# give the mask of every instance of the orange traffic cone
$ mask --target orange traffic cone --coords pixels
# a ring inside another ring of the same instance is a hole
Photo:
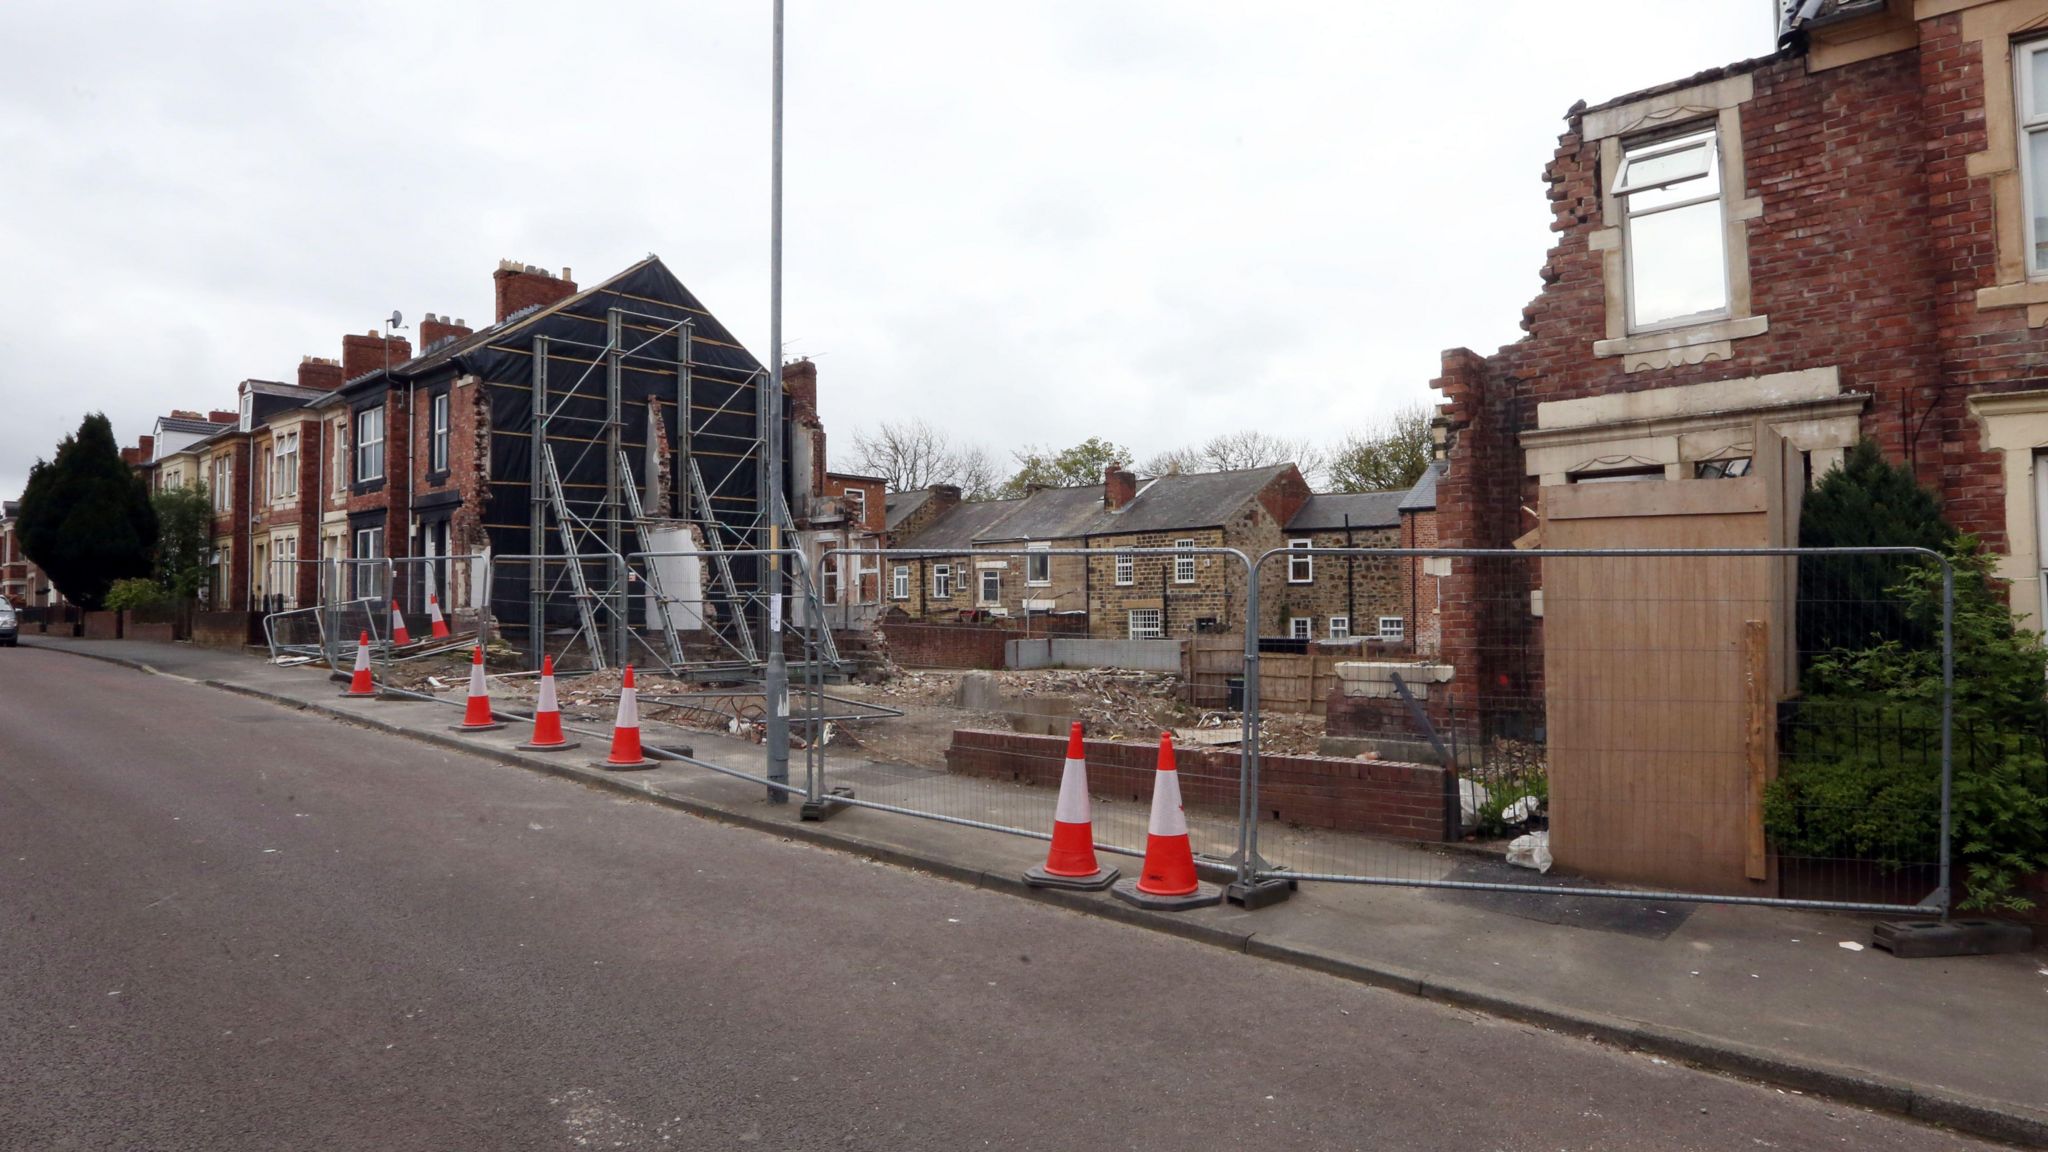
[[[391,618],[392,640],[394,645],[406,645],[412,643],[398,602],[394,599],[391,603]]]
[[[1045,864],[1027,870],[1023,877],[1028,886],[1099,890],[1110,887],[1120,875],[1118,869],[1101,867],[1097,861],[1093,840],[1091,803],[1088,789],[1082,724],[1072,723],[1056,809],[1051,844]]]
[[[1162,910],[1179,910],[1221,904],[1223,895],[1219,888],[1199,883],[1181,797],[1171,733],[1162,734],[1151,808],[1146,851],[1139,879],[1115,884],[1113,894],[1141,907]]]
[[[358,647],[349,689],[341,695],[348,697],[374,697],[379,694],[372,682],[371,675],[369,649],[369,635],[366,630],[360,634]]]
[[[457,731],[481,731],[503,728],[503,724],[494,721],[487,690],[482,648],[478,646],[473,649],[473,654],[464,723],[451,727]]]
[[[432,638],[441,639],[450,637],[451,632],[439,607],[436,596],[432,593],[428,593],[427,602],[430,620],[430,634]]]
[[[606,760],[596,762],[598,767],[617,770],[655,767],[655,762],[644,757],[641,744],[634,670],[630,664],[624,669],[620,698],[610,754]]]
[[[517,745],[520,750],[551,751],[564,750],[577,747],[579,742],[567,740],[564,736],[554,680],[552,655],[545,656],[538,692],[538,699],[533,718],[534,726],[532,737],[528,742]]]

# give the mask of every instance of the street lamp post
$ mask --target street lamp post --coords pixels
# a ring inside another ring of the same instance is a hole
[[[763,398],[765,437],[766,487],[764,516],[768,526],[764,589],[766,594],[764,695],[767,708],[767,780],[786,786],[789,778],[788,673],[782,645],[783,577],[781,561],[781,510],[784,505],[782,425],[783,393],[781,311],[782,275],[782,140],[784,0],[773,0],[770,321],[770,362],[767,394]],[[787,804],[786,787],[769,786],[766,797],[771,804]]]

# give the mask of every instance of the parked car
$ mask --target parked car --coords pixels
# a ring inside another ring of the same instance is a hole
[[[18,636],[18,616],[13,608],[3,600],[0,600],[0,646],[13,647],[17,646]]]

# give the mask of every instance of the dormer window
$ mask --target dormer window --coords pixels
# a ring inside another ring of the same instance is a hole
[[[1717,132],[1712,125],[1684,132],[1624,142],[1611,191],[1621,209],[1626,266],[1628,322],[1632,332],[1724,318],[1729,310],[1728,265]]]

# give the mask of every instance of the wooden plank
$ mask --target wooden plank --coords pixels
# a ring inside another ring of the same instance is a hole
[[[1759,515],[1765,513],[1774,494],[1760,475],[1741,478],[1633,483],[1552,485],[1542,490],[1543,514],[1545,521],[1707,515]],[[1565,547],[1546,533],[1545,547]],[[1637,546],[1615,539],[1603,546],[1614,547]],[[1761,534],[1762,524],[1751,531]]]
[[[1768,623],[1753,619],[1745,622],[1743,636],[1743,664],[1747,717],[1745,746],[1748,796],[1746,859],[1746,875],[1752,880],[1762,881],[1769,877],[1764,820],[1764,799],[1769,767],[1769,717],[1772,697]]]

